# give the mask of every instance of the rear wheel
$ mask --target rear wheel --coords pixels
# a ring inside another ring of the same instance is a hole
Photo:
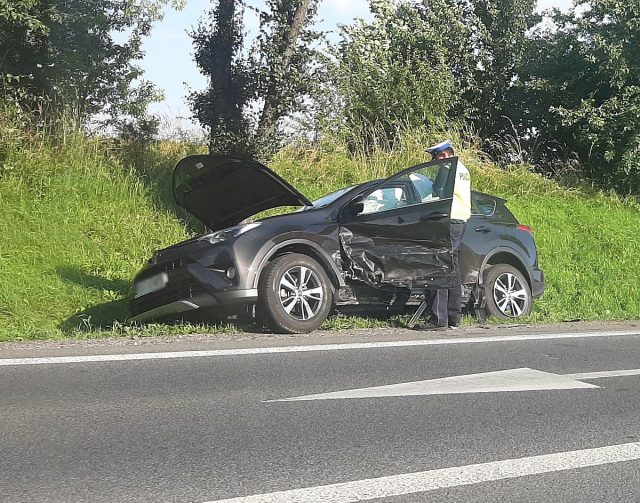
[[[333,300],[331,284],[324,270],[318,262],[308,256],[301,254],[292,253],[276,258],[267,265],[261,276],[258,289],[258,312],[261,319],[266,324],[274,331],[280,333],[307,333],[319,328],[326,319],[330,312]]]
[[[486,308],[488,316],[492,316],[502,319],[514,319],[529,315],[532,309],[532,297],[531,290],[528,283],[520,271],[508,264],[498,264],[490,267],[485,273]]]

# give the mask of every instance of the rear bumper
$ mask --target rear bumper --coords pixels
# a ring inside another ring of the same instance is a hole
[[[545,290],[545,283],[544,272],[537,268],[533,268],[531,277],[532,281],[531,288],[532,292],[532,296],[535,300],[542,296]]]
[[[164,271],[168,276],[168,281],[165,287],[157,291],[137,298],[133,298],[130,305],[132,316],[129,321],[136,322],[162,318],[196,310],[202,308],[218,308],[224,311],[232,311],[241,305],[255,303],[258,297],[257,289],[246,289],[241,287],[225,277],[223,272],[211,270],[197,263],[192,263],[183,267]],[[154,268],[145,270],[136,277],[133,283],[161,272],[161,269]]]

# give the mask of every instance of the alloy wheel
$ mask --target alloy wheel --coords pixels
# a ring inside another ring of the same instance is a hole
[[[287,270],[282,276],[279,283],[279,296],[280,302],[285,312],[294,319],[301,321],[306,321],[316,316],[321,309],[324,297],[324,291],[318,275],[314,271],[307,267],[303,266],[296,266]]]
[[[516,318],[521,316],[525,312],[528,300],[528,294],[526,289],[516,275],[507,272],[500,275],[495,281],[493,289],[493,297],[497,307],[506,316],[512,318]]]

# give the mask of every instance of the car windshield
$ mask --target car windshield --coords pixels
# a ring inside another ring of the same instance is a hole
[[[352,190],[356,185],[347,187],[326,195],[314,201],[312,207],[305,207],[304,210],[326,207],[337,199],[351,190]]]

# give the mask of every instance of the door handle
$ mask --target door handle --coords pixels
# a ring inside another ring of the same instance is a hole
[[[492,232],[491,231],[491,229],[487,227],[483,226],[480,226],[475,229],[476,232],[479,232],[484,234]]]
[[[435,212],[434,213],[430,213],[421,217],[420,220],[423,221],[435,221],[442,220],[449,217],[449,213]]]

